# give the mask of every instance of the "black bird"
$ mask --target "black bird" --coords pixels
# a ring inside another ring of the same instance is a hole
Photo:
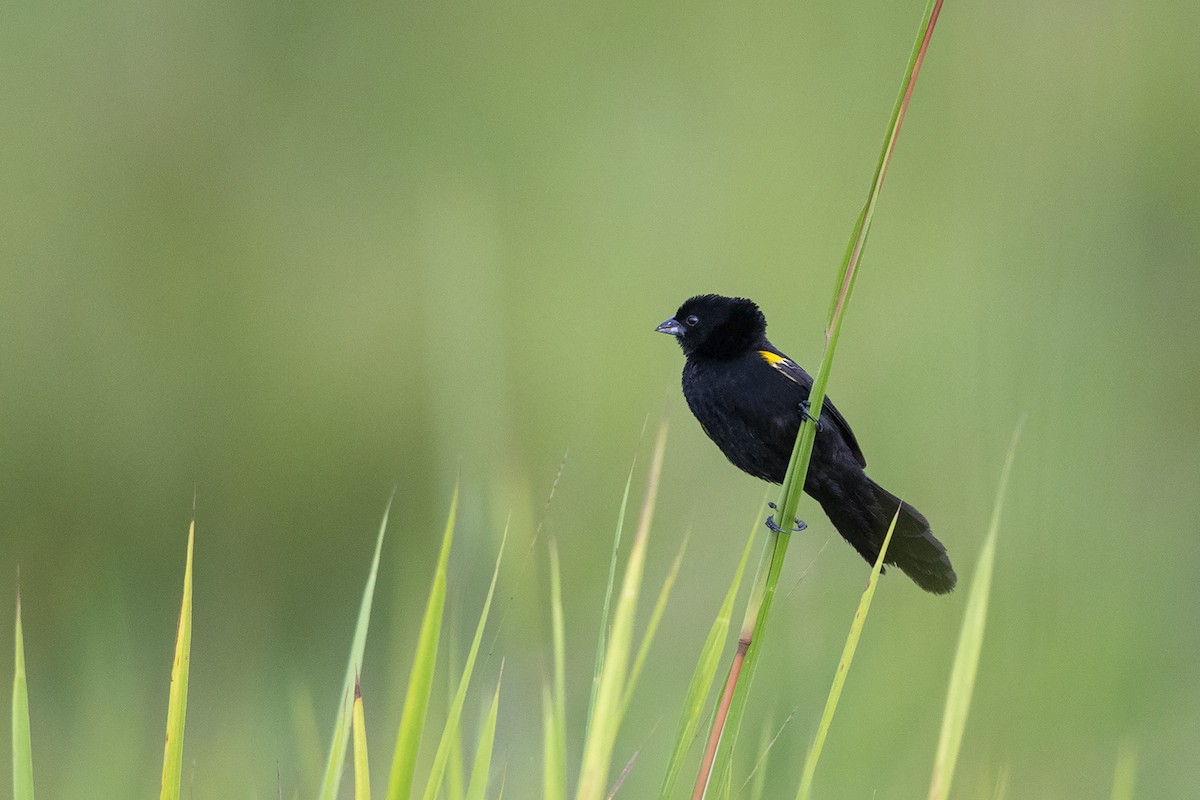
[[[766,339],[766,319],[756,304],[748,299],[706,294],[692,297],[655,330],[675,336],[686,357],[681,381],[686,401],[706,433],[733,464],[754,477],[782,484],[801,421],[809,413],[808,398],[813,382],[811,376]],[[901,510],[884,562],[898,567],[924,590],[940,594],[953,590],[957,578],[943,544],[932,534],[928,521],[917,509],[888,492],[865,474],[866,459],[846,420],[826,397],[819,418],[819,424],[804,490],[818,501],[840,534],[872,565],[897,508]]]

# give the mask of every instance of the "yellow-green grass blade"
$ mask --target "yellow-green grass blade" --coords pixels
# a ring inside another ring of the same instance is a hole
[[[362,670],[362,664],[382,547],[392,502],[390,497],[382,517],[372,561],[361,602],[342,689],[328,756],[319,794],[320,800],[335,800],[340,783],[350,742],[353,709],[354,687]]]
[[[562,599],[561,570],[556,541],[552,538],[549,543],[551,596],[550,600],[554,667],[552,684],[543,687],[543,800],[562,800],[566,792],[565,657],[565,626]]]
[[[664,422],[657,438],[634,542],[627,562],[601,670],[595,705],[586,734],[577,796],[577,800],[598,800],[607,796],[607,783],[613,749],[622,717],[624,689],[629,676],[628,669],[634,622],[645,562],[649,534],[653,518],[664,458],[667,427]]]
[[[1137,753],[1133,745],[1127,743],[1122,745],[1118,752],[1113,781],[1113,787],[1111,795],[1112,800],[1133,800],[1136,772]]]
[[[611,553],[604,600],[601,613],[598,640],[593,671],[593,678],[589,700],[587,721],[584,729],[590,729],[600,682],[601,670],[607,649],[607,639],[611,609],[611,602],[616,582],[618,558],[636,461],[636,458],[629,471],[621,500]]]
[[[441,788],[446,766],[453,743],[458,739],[463,706],[494,596],[508,532],[506,528],[503,535],[491,582],[459,683],[452,702],[441,740],[437,749],[424,795],[424,800],[436,800]]]
[[[355,681],[352,722],[354,757],[354,768],[355,800],[370,800],[370,776],[365,721],[364,707],[360,683]]]
[[[460,723],[457,734],[450,743],[449,757],[447,763],[445,784],[446,788],[445,795],[445,800],[465,800],[465,779],[463,773],[464,763],[463,740],[462,727]]]
[[[561,770],[559,741],[562,733],[556,726],[553,691],[548,682],[542,685],[542,715],[543,747],[542,768],[543,800],[561,800],[565,795],[565,789],[560,774]]]
[[[654,608],[649,619],[637,653],[635,657],[625,686],[622,715],[628,710],[635,688],[648,655],[667,603],[682,564],[686,549],[686,541],[682,546],[661,588]]]
[[[761,515],[761,507],[743,551],[740,561],[717,615],[711,626],[689,683],[675,740],[659,796],[662,800],[666,800],[670,797],[686,759],[687,753],[703,719],[706,700],[711,690],[731,624],[733,609],[750,553],[759,536],[758,528]]]
[[[1018,423],[1012,438],[1001,475],[991,519],[975,575],[972,579],[950,679],[929,793],[930,800],[943,800],[949,796],[956,763],[964,733],[982,646],[992,579],[996,545],[1002,510],[1022,425]]]
[[[798,800],[806,800],[810,797],[813,778],[834,715],[868,614],[899,513],[897,509],[886,534],[866,587],[860,599],[827,700],[814,740],[807,755],[797,796]]]
[[[178,800],[181,793],[182,751],[185,722],[190,659],[192,603],[193,553],[195,520],[193,515],[189,528],[183,592],[171,678],[160,795],[161,800]]]
[[[389,780],[387,800],[408,800],[411,794],[419,746],[431,692],[446,596],[447,566],[455,528],[458,493],[457,486],[452,498],[440,553],[419,636],[398,731]]]
[[[494,745],[498,713],[498,707],[504,666],[502,661],[490,709],[482,725],[466,793],[465,800],[485,800],[485,794],[490,775],[490,767]]]
[[[34,800],[31,731],[24,653],[20,590],[18,577],[16,603],[14,640],[14,671],[12,701],[13,794],[14,800]]]

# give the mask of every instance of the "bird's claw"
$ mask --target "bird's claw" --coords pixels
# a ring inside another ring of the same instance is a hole
[[[769,530],[778,533],[798,533],[804,531],[807,527],[806,523],[798,518],[795,519],[796,526],[790,530],[784,531],[774,520],[774,515],[770,515],[767,519],[765,523]],[[771,502],[767,505],[773,510],[778,510],[775,503]]]
[[[811,405],[811,401],[807,398],[799,403],[799,408],[802,421],[806,419],[811,421],[819,427],[820,425],[820,421],[810,413]]]

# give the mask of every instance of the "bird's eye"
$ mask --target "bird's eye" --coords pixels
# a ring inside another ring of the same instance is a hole
[[[695,326],[699,322],[699,318],[695,315],[690,315],[685,320],[688,326]]]

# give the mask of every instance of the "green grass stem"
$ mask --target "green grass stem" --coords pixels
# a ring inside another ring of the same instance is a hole
[[[867,200],[857,219],[842,262],[825,332],[826,346],[809,396],[812,417],[802,420],[777,503],[777,519],[786,530],[796,514],[816,435],[816,423],[821,411],[837,345],[886,173],[943,0],[929,0],[886,133]],[[745,699],[756,668],[765,630],[790,536],[772,532],[770,538],[770,562],[765,570],[760,566],[752,596],[761,600],[748,608],[748,617],[755,621],[743,635],[744,651],[740,649],[730,670],[716,720],[710,735],[710,749],[719,741],[719,752],[712,762],[702,765],[693,798],[699,800],[708,784],[713,769],[726,770],[732,762],[732,753],[745,707]],[[725,736],[727,726],[732,726],[732,735]]]

